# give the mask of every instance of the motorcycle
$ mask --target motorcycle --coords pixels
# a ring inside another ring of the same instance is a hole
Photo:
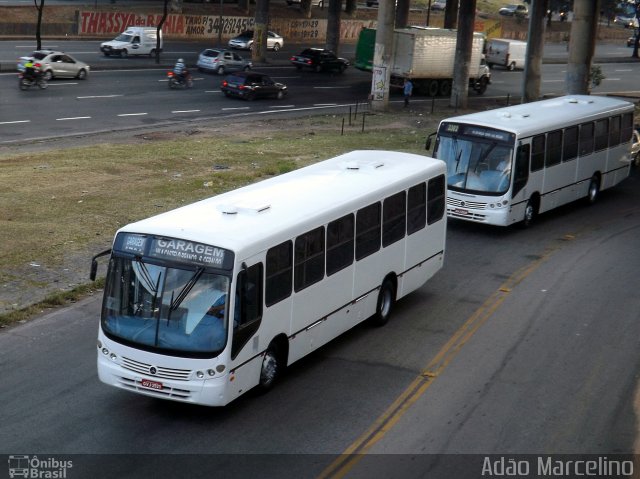
[[[46,80],[42,75],[32,76],[27,76],[23,73],[19,73],[19,86],[21,90],[26,90],[32,87],[38,86],[41,89],[45,89],[49,86]]]
[[[173,71],[169,71],[167,75],[168,79],[168,84],[170,89],[185,88],[192,88],[193,84],[193,81],[190,74],[180,75],[176,75]]]

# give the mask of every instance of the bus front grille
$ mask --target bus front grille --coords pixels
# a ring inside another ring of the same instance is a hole
[[[148,364],[128,358],[123,357],[121,366],[125,369],[141,374],[151,378],[158,378],[174,380],[186,381],[190,378],[192,371],[184,369],[178,369],[161,367]]]
[[[487,203],[469,201],[465,200],[460,200],[455,198],[447,197],[446,202],[448,207],[458,208],[462,208],[480,210],[485,210],[487,206]]]

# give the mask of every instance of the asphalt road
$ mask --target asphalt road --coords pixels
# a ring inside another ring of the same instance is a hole
[[[383,328],[358,327],[293,366],[275,390],[264,396],[250,394],[222,409],[209,409],[141,397],[100,384],[96,375],[96,339],[100,300],[99,295],[0,333],[0,454],[27,454],[75,461],[68,477],[150,477],[198,477],[329,477],[368,478],[409,477],[449,478],[479,477],[484,454],[613,454],[637,451],[637,400],[640,359],[640,301],[634,291],[640,268],[640,177],[637,173],[600,197],[600,201],[589,208],[579,202],[543,215],[532,229],[505,229],[458,222],[449,223],[445,268],[419,290],[398,303],[393,319]]]
[[[369,73],[350,68],[343,75],[325,72],[318,74],[308,71],[299,72],[289,65],[264,65],[253,69],[267,73],[275,80],[287,84],[289,94],[281,101],[268,99],[249,102],[224,97],[220,90],[221,77],[214,74],[201,74],[194,71],[194,87],[189,90],[169,90],[166,75],[167,69],[160,68],[109,70],[93,71],[88,80],[66,79],[53,79],[46,90],[19,91],[15,74],[0,74],[0,88],[4,93],[0,98],[0,145],[63,136],[132,129],[142,129],[177,122],[194,122],[206,119],[243,116],[286,115],[314,112],[344,113],[365,102],[370,92],[371,77]],[[623,94],[637,97],[640,93],[637,82],[640,72],[640,63],[606,63],[601,66],[606,80],[592,91],[598,94]],[[523,79],[523,71],[511,72],[496,68],[492,72],[492,83],[482,97],[470,91],[469,101],[495,99],[497,105],[506,104],[508,98],[518,101]],[[566,66],[559,64],[544,64],[541,88],[542,94],[564,94]],[[428,111],[432,108],[431,98],[414,96],[411,107]],[[399,91],[391,92],[391,101],[399,104],[403,100]],[[445,110],[448,106],[448,98],[437,99],[436,107]]]

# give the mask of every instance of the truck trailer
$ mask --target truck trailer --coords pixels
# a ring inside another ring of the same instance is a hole
[[[410,79],[414,86],[414,92],[434,96],[448,96],[451,92],[454,69],[457,34],[455,30],[419,27],[409,27],[394,30],[394,44],[391,68],[391,87],[402,87],[405,78]],[[479,94],[483,94],[490,83],[490,71],[484,61],[484,34],[474,32],[469,74],[469,86]],[[360,33],[356,49],[355,68],[366,71],[373,71],[376,29],[364,28]]]

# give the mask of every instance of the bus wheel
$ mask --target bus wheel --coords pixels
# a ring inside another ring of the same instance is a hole
[[[375,314],[372,318],[372,324],[375,326],[382,326],[386,324],[390,318],[395,300],[395,289],[392,281],[387,279],[383,282],[379,292]]]
[[[536,205],[531,198],[527,203],[525,208],[524,217],[522,223],[522,227],[529,227],[534,221],[537,214],[537,210]]]
[[[267,350],[264,355],[262,362],[261,370],[260,374],[259,387],[261,391],[265,392],[271,389],[276,380],[279,376],[281,371],[281,364],[280,362],[277,348],[272,344]]]
[[[594,204],[597,200],[599,195],[600,187],[600,182],[598,177],[595,174],[590,181],[587,197],[588,204]]]

